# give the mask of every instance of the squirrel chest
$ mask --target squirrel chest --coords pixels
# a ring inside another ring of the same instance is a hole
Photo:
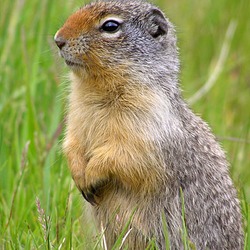
[[[101,177],[100,183],[114,179],[125,187],[134,191],[143,190],[143,192],[150,192],[155,191],[159,182],[163,177],[163,169],[165,162],[160,158],[161,153],[158,145],[162,132],[159,126],[160,119],[156,113],[156,109],[163,109],[167,111],[166,107],[160,107],[161,103],[157,104],[157,95],[151,89],[125,86],[122,90],[104,93],[104,91],[93,90],[86,82],[79,82],[81,79],[74,78],[70,98],[70,104],[68,118],[67,134],[64,145],[64,150],[73,163],[78,158],[80,162],[76,164],[72,163],[70,165],[72,175],[81,190],[81,183],[85,183],[86,173],[82,173],[91,166],[90,170]],[[169,115],[165,112],[165,116]]]

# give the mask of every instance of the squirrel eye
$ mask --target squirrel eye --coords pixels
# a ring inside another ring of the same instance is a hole
[[[119,30],[120,27],[120,23],[116,21],[112,20],[111,20],[104,22],[105,23],[101,26],[101,30],[102,30],[106,32],[113,33]]]

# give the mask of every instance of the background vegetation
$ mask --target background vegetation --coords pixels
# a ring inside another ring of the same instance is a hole
[[[92,236],[93,226],[83,211],[85,204],[72,182],[66,163],[61,152],[61,143],[63,127],[63,120],[66,103],[67,69],[57,54],[53,41],[54,34],[72,12],[82,5],[82,1],[24,0],[3,0],[1,4],[0,19],[0,249],[93,249],[96,239]],[[249,0],[226,0],[214,1],[182,0],[176,1],[164,0],[156,2],[177,27],[182,65],[181,81],[184,96],[191,104],[192,108],[210,124],[226,150],[231,166],[231,174],[240,196],[245,220],[249,222],[250,182],[250,97],[250,37]],[[250,241],[246,238],[246,249],[250,249]],[[246,226],[246,236],[249,234]]]

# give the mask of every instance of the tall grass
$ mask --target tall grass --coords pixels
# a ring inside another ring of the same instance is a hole
[[[69,14],[83,4],[81,1],[19,0],[3,0],[1,4],[0,25],[0,249],[98,249],[98,237],[94,238],[95,227],[83,211],[86,204],[74,186],[61,151],[62,132],[64,128],[63,118],[66,104],[67,86],[67,70],[62,60],[58,58],[57,51],[53,43],[53,36]],[[250,119],[250,55],[250,21],[249,16],[250,2],[246,0],[235,1],[233,0],[205,1],[192,0],[166,1],[157,2],[176,25],[182,64],[182,72],[180,76],[184,97],[188,100],[213,77],[212,86],[196,100],[192,104],[193,109],[198,113],[212,126],[213,130],[225,149],[231,165],[230,171],[242,201],[243,212],[247,222],[249,221],[250,183],[250,137],[249,133]],[[235,28],[228,40],[227,33],[230,23],[235,23]],[[221,63],[220,55],[226,43],[228,49]],[[247,226],[246,249],[250,248],[249,230]],[[219,62],[220,67],[218,73],[216,69]]]

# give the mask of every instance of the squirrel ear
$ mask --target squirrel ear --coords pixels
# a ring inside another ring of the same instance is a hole
[[[163,14],[159,9],[154,8],[150,10],[150,11],[148,14],[148,31],[153,38],[156,38],[163,35],[167,34],[168,30],[168,24]]]

